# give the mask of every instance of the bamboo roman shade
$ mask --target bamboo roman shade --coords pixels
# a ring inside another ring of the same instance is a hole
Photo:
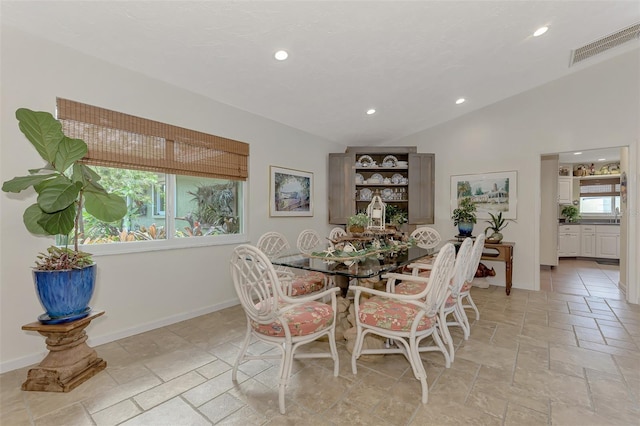
[[[599,179],[584,179],[580,180],[580,196],[585,197],[612,196],[616,196],[620,194],[620,177],[604,177]]]
[[[83,160],[87,164],[110,167],[133,169],[180,175],[187,175],[237,180],[247,180],[249,147],[247,143],[208,134],[93,106],[65,99],[57,98],[57,113],[67,137],[84,139],[88,146],[88,153]]]

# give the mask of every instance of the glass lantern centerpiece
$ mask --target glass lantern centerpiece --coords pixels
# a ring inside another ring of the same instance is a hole
[[[367,215],[369,219],[367,228],[371,230],[385,230],[385,210],[386,206],[379,195],[376,193],[372,198],[371,202],[367,208]]]

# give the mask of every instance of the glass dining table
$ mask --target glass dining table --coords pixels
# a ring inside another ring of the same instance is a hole
[[[433,249],[425,249],[415,246],[396,252],[389,252],[355,258],[346,262],[338,261],[332,261],[330,257],[321,257],[304,254],[299,252],[291,253],[286,253],[275,258],[270,262],[274,265],[303,270],[321,272],[325,274],[333,275],[336,285],[340,287],[344,297],[348,290],[349,282],[353,279],[368,279],[395,271],[421,258],[434,255],[437,251]]]

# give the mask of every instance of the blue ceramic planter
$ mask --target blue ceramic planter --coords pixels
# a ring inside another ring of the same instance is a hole
[[[47,271],[33,270],[36,292],[41,304],[47,313],[39,318],[43,322],[53,322],[57,323],[74,320],[88,315],[89,309],[88,305],[94,291],[96,272],[96,264],[77,270]]]
[[[458,223],[459,235],[467,237],[472,235],[473,227],[474,229],[474,224],[472,223],[460,222]]]

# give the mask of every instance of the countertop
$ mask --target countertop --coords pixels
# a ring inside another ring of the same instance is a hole
[[[620,226],[620,222],[614,223],[613,222],[606,220],[581,220],[577,222],[565,222],[565,221],[561,219],[558,220],[559,225],[601,225]]]

